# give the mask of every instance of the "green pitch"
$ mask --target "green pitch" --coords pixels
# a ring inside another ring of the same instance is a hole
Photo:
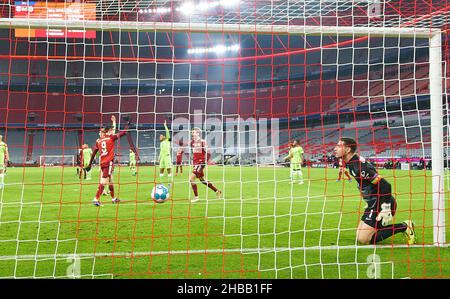
[[[9,168],[5,179],[6,187],[0,191],[0,277],[66,277],[72,273],[87,278],[341,278],[393,278],[450,277],[450,254],[448,248],[433,248],[431,172],[382,170],[382,174],[392,183],[398,202],[397,223],[410,218],[415,221],[418,245],[411,247],[405,246],[404,235],[398,234],[375,247],[355,246],[355,230],[365,206],[360,199],[354,182],[335,182],[337,169],[303,169],[305,185],[290,185],[288,168],[248,167],[208,167],[207,177],[223,191],[224,199],[218,200],[213,192],[198,184],[201,201],[192,204],[188,201],[193,195],[188,179],[188,166],[183,175],[175,177],[170,201],[158,205],[148,198],[155,181],[159,181],[157,169],[150,167],[138,167],[138,176],[132,176],[128,167],[115,167],[115,192],[122,201],[119,205],[111,204],[109,196],[102,196],[103,207],[95,207],[91,203],[98,185],[98,169],[94,167],[91,181],[80,181],[73,167],[56,168]]]

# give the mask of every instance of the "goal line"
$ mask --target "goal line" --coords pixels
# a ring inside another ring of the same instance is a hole
[[[289,247],[267,248],[217,249],[197,250],[185,250],[163,251],[144,251],[129,253],[131,252],[120,252],[78,253],[56,254],[19,255],[10,255],[0,256],[0,260],[13,260],[36,259],[49,259],[58,258],[62,259],[74,257],[83,258],[111,257],[130,258],[138,256],[180,255],[195,254],[233,253],[254,254],[275,252],[288,251],[303,251],[354,250],[376,250],[391,249],[395,248],[402,249],[435,248],[435,244],[411,245],[400,244],[398,245],[350,245],[340,246],[336,245],[324,246],[296,247],[288,248]],[[441,247],[449,247],[450,244],[445,244]]]

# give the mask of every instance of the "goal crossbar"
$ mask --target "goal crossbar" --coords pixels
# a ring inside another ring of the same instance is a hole
[[[118,21],[102,21],[84,20],[80,21],[64,20],[56,20],[44,18],[4,18],[0,20],[0,28],[39,28],[58,29],[65,28],[91,30],[113,31],[117,30],[126,31],[166,31],[177,32],[234,33],[249,34],[253,33],[264,34],[282,34],[297,35],[334,34],[356,36],[362,36],[366,35],[377,36],[396,36],[413,37],[430,38],[431,35],[440,34],[442,30],[434,28],[396,27],[362,27],[340,26],[318,26],[284,25],[240,24],[215,24],[188,22],[190,23],[154,22]]]

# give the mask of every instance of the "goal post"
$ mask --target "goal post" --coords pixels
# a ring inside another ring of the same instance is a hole
[[[439,30],[437,33],[432,34],[430,38],[429,54],[430,74],[429,72],[430,84],[430,105],[431,127],[431,141],[432,163],[432,179],[433,201],[433,213],[434,243],[437,246],[444,246],[446,241],[445,228],[445,195],[444,191],[445,187],[444,176],[444,152],[443,107],[443,97],[442,54],[442,34]]]

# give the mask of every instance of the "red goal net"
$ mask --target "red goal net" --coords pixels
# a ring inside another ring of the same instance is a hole
[[[449,3],[445,0],[265,1],[84,1],[0,1],[0,254],[0,277],[17,278],[123,278],[449,278],[450,255],[440,247],[448,247],[448,136],[449,40],[447,20]],[[355,157],[339,153],[340,148],[352,149],[341,138],[351,138],[356,144]]]

